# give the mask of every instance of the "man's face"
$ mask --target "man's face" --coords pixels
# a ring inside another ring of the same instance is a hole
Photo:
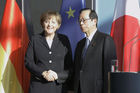
[[[79,17],[79,20],[80,26],[83,32],[85,33],[94,29],[92,29],[95,25],[96,27],[96,21],[95,20],[97,19],[93,20],[95,19],[91,20],[89,16],[90,12],[90,10],[86,10],[82,11]]]

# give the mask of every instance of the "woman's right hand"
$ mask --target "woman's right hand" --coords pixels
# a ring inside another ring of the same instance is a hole
[[[54,81],[58,79],[57,73],[51,70],[47,71],[44,71],[42,74],[43,77],[48,81]]]

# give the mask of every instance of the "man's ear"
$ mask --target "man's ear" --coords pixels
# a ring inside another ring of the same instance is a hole
[[[97,19],[91,19],[91,20],[94,26],[95,24],[97,27]]]
[[[93,19],[93,21],[97,23],[97,19]]]

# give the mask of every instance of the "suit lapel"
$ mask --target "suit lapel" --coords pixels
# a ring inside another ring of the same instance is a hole
[[[98,30],[93,37],[87,49],[87,53],[89,49],[90,51],[90,49],[95,47],[96,46],[96,42],[98,37],[98,32],[99,34]],[[84,38],[81,44],[82,47],[83,45],[82,50],[83,51],[85,45],[86,39],[87,38]],[[82,53],[82,52],[81,51],[81,53]],[[82,58],[82,55],[81,56]]]
[[[52,44],[51,50],[52,49],[53,49],[57,47],[59,42],[59,39],[57,34],[55,34]],[[50,50],[49,46],[46,40],[44,33],[42,33],[40,37],[40,41]]]
[[[57,48],[57,47],[59,43],[59,41],[58,34],[56,33],[53,40],[51,49],[53,49]]]
[[[50,49],[49,48],[49,47],[46,40],[44,33],[43,32],[40,36],[40,43],[41,41],[43,45],[47,47],[46,48]]]
[[[83,59],[81,55],[82,61],[82,68],[84,68],[85,63],[86,65],[85,58],[87,57],[88,51],[94,50],[93,49],[96,45],[96,40],[97,42],[99,32],[97,30],[91,41],[88,47],[86,52],[87,52],[84,58]],[[85,42],[84,40],[83,42]]]
[[[82,47],[78,48],[80,49],[79,53],[81,58],[80,63],[80,70],[83,65],[83,59],[84,61],[83,54],[83,50],[85,45],[86,39],[85,37],[81,42],[80,45]]]
[[[92,48],[96,46],[96,42],[98,37],[98,32],[97,30],[91,41],[88,48],[89,50],[92,46]]]

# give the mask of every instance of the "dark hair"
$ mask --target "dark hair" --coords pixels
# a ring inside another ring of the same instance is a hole
[[[84,8],[80,10],[80,15],[83,11],[87,10],[90,10],[90,14],[89,15],[90,19],[97,19],[98,22],[98,17],[96,12],[94,12],[96,11],[89,8]]]
[[[55,16],[57,21],[60,26],[61,24],[61,20],[62,22],[61,14],[60,16],[59,12],[53,11],[49,11],[42,13],[42,14],[40,18],[40,23],[43,28],[43,25],[45,24],[43,24],[45,20],[50,18],[51,16]]]

